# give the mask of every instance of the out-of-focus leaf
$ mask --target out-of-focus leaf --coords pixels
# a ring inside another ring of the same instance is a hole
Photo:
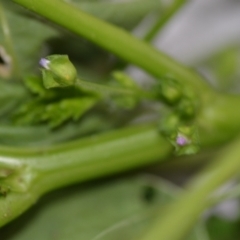
[[[7,116],[10,111],[20,104],[27,95],[27,93],[23,86],[22,86],[19,84],[2,81],[0,80],[0,90],[1,88],[0,95],[0,118],[4,118],[4,121],[7,121]]]
[[[48,25],[44,24],[30,16],[28,11],[25,10],[16,5],[12,1],[6,0],[2,0],[0,4],[0,47],[4,49],[5,55],[10,58],[10,63],[11,73],[7,78],[15,77],[19,78],[29,73],[34,71],[37,67],[38,61],[40,55],[43,50],[44,41],[49,38],[57,35],[57,31]],[[4,77],[2,74],[0,77]]]
[[[83,97],[63,99],[56,102],[48,103],[43,99],[38,99],[28,102],[21,107],[15,116],[15,121],[17,124],[24,125],[38,124],[42,122],[46,122],[52,127],[57,127],[65,121],[69,119],[77,120],[88,110],[96,104],[98,99],[94,97]]]
[[[77,240],[81,239],[88,240],[127,240],[138,239],[142,232],[145,231],[154,218],[156,213],[156,207],[163,205],[174,195],[174,190],[168,187],[167,184],[159,182],[155,184],[147,178],[134,178],[126,180],[120,180],[96,185],[88,188],[78,187],[67,189],[51,194],[34,209],[24,216],[0,230],[1,237],[5,240],[24,240],[28,239],[41,240],[48,240],[52,239],[59,240]]]
[[[96,104],[97,100],[96,98],[90,97],[81,97],[83,98],[79,98],[65,99],[63,100],[58,103],[54,103],[47,106],[45,113],[43,113],[42,118],[43,121],[49,121],[50,119],[50,126],[55,127],[59,125],[63,122],[70,118],[74,120],[78,120],[81,116],[83,114],[92,107]]]
[[[18,219],[6,226],[0,229],[0,235],[5,240],[24,240],[28,239],[41,240],[70,240],[77,240],[81,239],[88,240],[129,240],[140,239],[141,235],[150,227],[159,211],[162,207],[163,212],[166,204],[176,197],[178,189],[162,179],[149,176],[143,177],[134,177],[127,179],[114,180],[88,187],[78,186],[59,191],[48,195],[41,203]],[[194,233],[190,239],[193,240],[206,240],[203,238],[199,238],[197,233]]]
[[[22,96],[26,94],[26,91],[22,85],[14,83],[2,81],[1,77],[0,80],[0,90],[1,88],[0,94],[0,98],[3,98],[11,96],[13,97]]]
[[[207,227],[211,238],[209,239],[214,240],[234,240],[239,239],[240,233],[240,219],[233,221],[232,219],[232,221],[215,217],[211,217],[207,222]]]
[[[84,136],[88,134],[94,133],[106,130],[112,127],[105,119],[94,115],[95,116],[88,116],[87,118],[77,122],[71,122],[62,126],[58,129],[52,129],[47,126],[16,126],[4,124],[0,124],[0,145],[15,146],[25,146],[32,147],[43,146],[47,146],[58,143]]]
[[[117,1],[98,1],[100,2],[72,0],[70,3],[95,16],[118,25],[129,28],[133,27],[147,14],[152,11],[161,10],[163,6],[160,0],[139,0]]]
[[[40,96],[43,96],[47,94],[47,89],[43,87],[42,81],[39,77],[33,76],[32,76],[25,78],[24,81],[26,87],[34,94],[36,94]]]

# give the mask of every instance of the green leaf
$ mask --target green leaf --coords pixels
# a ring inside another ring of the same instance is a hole
[[[20,8],[11,1],[3,0],[0,4],[0,47],[5,51],[0,51],[0,57],[4,58],[9,57],[9,64],[10,71],[8,75],[4,75],[0,67],[0,77],[5,77],[10,78],[14,76],[15,77],[19,78],[32,72],[36,70],[41,52],[44,46],[44,41],[49,38],[57,35],[57,31],[48,25],[42,23],[38,20],[34,19],[32,15],[26,10]],[[2,67],[6,67],[6,63]]]
[[[42,81],[39,77],[35,76],[30,76],[26,78],[25,77],[24,82],[25,86],[34,94],[36,94],[43,97],[43,96],[47,94],[47,90],[44,87],[42,83]]]
[[[72,119],[76,121],[77,120],[88,110],[96,104],[97,100],[96,98],[90,97],[80,97],[82,98],[77,98],[65,99],[57,103],[53,103],[48,105],[45,109],[45,111],[42,115],[41,119],[44,121],[49,121],[51,127],[56,127],[68,119],[72,118]]]
[[[102,240],[119,240],[138,239],[139,234],[145,231],[155,216],[155,209],[159,204],[163,206],[173,196],[175,189],[164,182],[156,181],[155,178],[134,178],[111,181],[92,186],[85,187],[81,186],[70,188],[51,194],[47,197],[34,209],[10,225],[0,230],[1,237],[6,240],[24,240],[28,239],[41,240],[49,240],[53,238],[57,240],[80,240],[78,239],[91,240],[95,239]],[[13,234],[12,229],[16,229]]]
[[[27,94],[27,93],[23,86],[20,85],[15,83],[2,81],[0,79],[0,90],[1,88],[0,95],[0,118],[4,118],[3,119],[6,123],[9,113],[15,108],[26,98]]]
[[[72,87],[45,89],[42,82],[41,78],[35,76],[31,76],[24,79],[25,84],[32,94],[32,97],[23,103],[13,114],[13,120],[16,124],[21,125],[34,125],[42,123],[47,123],[51,128],[56,127],[60,125],[64,122],[71,119],[75,121],[79,119],[82,115],[94,106],[99,100],[99,96],[89,91],[85,91],[78,87]]]
[[[176,197],[180,190],[165,180],[148,175],[143,176],[107,181],[92,185],[82,185],[73,187],[50,194],[43,199],[38,205],[10,224],[0,229],[0,235],[6,240],[24,240],[28,239],[41,240],[49,240],[53,239],[60,240],[77,240],[81,239],[88,240],[137,240],[151,225],[160,209],[165,212],[166,204]],[[189,240],[206,240],[200,232],[203,224],[199,224],[190,236]]]
[[[49,102],[51,103],[46,102],[44,98],[36,99],[28,102],[20,107],[19,111],[15,114],[14,120],[17,124],[24,125],[29,125],[38,124],[43,122],[47,122],[51,127],[56,127],[60,125],[64,122],[69,119],[77,120],[88,110],[96,104],[98,99],[94,97],[82,97],[70,98],[62,99],[56,102]]]
[[[105,130],[110,128],[109,123],[104,119],[97,116],[90,116],[76,123],[72,122],[65,124],[59,129],[52,129],[48,126],[15,126],[8,124],[0,124],[0,144],[10,146],[25,146],[32,147],[47,146],[58,143],[84,136],[88,134],[97,132]]]

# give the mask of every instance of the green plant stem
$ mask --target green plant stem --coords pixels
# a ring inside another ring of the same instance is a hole
[[[77,182],[81,182],[90,179],[115,173],[149,164],[159,160],[163,160],[171,153],[172,148],[168,142],[157,133],[155,124],[152,126],[139,126],[118,130],[100,135],[94,136],[68,144],[53,147],[49,149],[45,148],[34,150],[19,150],[15,148],[0,148],[0,192],[3,192],[5,186],[7,192],[0,197],[0,227],[19,215],[32,205],[41,195],[51,190]]]
[[[0,192],[4,192],[4,187],[10,190],[9,194],[6,190],[6,196],[0,196],[0,227],[19,215],[32,205],[43,194],[54,189],[68,185],[76,182],[80,182],[142,166],[164,159],[172,152],[172,147],[158,132],[155,125],[149,126],[136,126],[90,137],[71,143],[49,148],[39,148],[35,150],[21,150],[17,148],[0,148]],[[200,130],[202,142],[208,142],[209,146],[216,143],[216,139],[214,142],[214,136],[209,141],[209,133]],[[5,176],[10,173],[10,176]]]
[[[109,95],[132,96],[142,98],[152,99],[156,99],[157,97],[155,93],[148,91],[141,90],[139,87],[139,89],[133,88],[135,89],[128,88],[118,87],[91,82],[79,79],[78,78],[76,85],[82,88],[82,89],[87,90],[93,91],[97,93],[103,93],[105,97],[106,96]]]
[[[179,240],[186,239],[187,234],[191,230],[202,211],[208,206],[210,202],[208,198],[213,191],[217,190],[217,188],[240,172],[240,162],[239,158],[240,154],[240,137],[237,140],[224,150],[218,158],[201,173],[191,181],[186,190],[178,200],[169,206],[164,213],[160,214],[152,229],[141,239],[144,240],[154,240],[158,239],[171,240]]]
[[[159,31],[161,31],[173,16],[185,5],[188,0],[174,0],[174,1],[168,9],[166,9],[162,16],[161,16],[147,33],[144,37],[143,39],[148,42],[152,41],[153,39]]]
[[[32,11],[83,37],[95,43],[129,62],[130,62],[142,68],[151,74],[158,78],[165,76],[171,77],[177,80],[186,86],[190,87],[198,92],[201,90],[206,92],[209,90],[209,86],[202,79],[199,75],[183,66],[172,59],[161,53],[148,44],[134,37],[126,31],[117,27],[100,20],[62,1],[54,0],[49,1],[47,0],[14,0],[14,2],[18,3]]]

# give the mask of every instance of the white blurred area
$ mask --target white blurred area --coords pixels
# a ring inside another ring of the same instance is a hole
[[[166,25],[159,35],[158,34],[152,42],[157,48],[184,64],[191,66],[196,66],[197,63],[207,58],[220,50],[233,44],[238,44],[240,47],[240,0],[188,0],[184,7],[178,11],[178,12]],[[148,82],[152,77],[136,67],[132,66],[127,69],[128,74],[129,74],[140,83],[144,83],[147,78]],[[147,16],[137,28],[132,32],[138,36],[141,36],[143,31],[152,24],[152,16]],[[167,5],[174,0],[163,0]]]
[[[192,65],[191,62],[196,62],[207,57],[209,55],[230,44],[235,43],[240,44],[240,0],[190,0],[167,25],[161,34],[157,36],[153,43],[160,49],[184,63]]]

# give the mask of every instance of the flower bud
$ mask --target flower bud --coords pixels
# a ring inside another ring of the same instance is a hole
[[[175,139],[175,143],[174,144],[177,156],[178,155],[183,155],[194,154],[199,151],[199,139],[197,129],[195,126],[182,126],[177,129],[177,135]]]
[[[67,55],[52,55],[45,58],[42,58],[39,63],[41,65],[42,69],[43,79],[43,83],[46,88],[59,87],[65,87],[74,85],[76,81],[77,77],[77,72],[74,66],[70,61]]]
[[[189,144],[189,139],[185,136],[184,135],[179,133],[176,138],[176,144],[179,146],[184,146],[188,144]]]
[[[171,79],[166,79],[166,81],[162,81],[159,87],[159,91],[158,89],[161,98],[167,103],[171,105],[172,105],[178,102],[182,96],[182,91],[180,85],[175,80]]]
[[[180,118],[186,119],[193,118],[195,116],[196,110],[196,105],[194,101],[195,100],[187,97],[185,97],[183,98],[182,99],[177,107],[177,110],[179,114],[182,117]]]
[[[123,72],[121,71],[114,71],[112,74],[112,75],[115,81],[116,80],[121,86],[131,89],[139,89],[139,88],[135,81],[129,76]]]

